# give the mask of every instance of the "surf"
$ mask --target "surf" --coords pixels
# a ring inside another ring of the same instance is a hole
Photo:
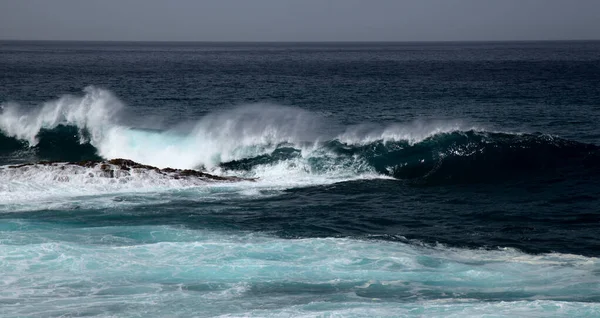
[[[151,315],[237,314],[247,316],[338,314],[360,316],[374,314],[380,316],[439,314],[461,316],[467,311],[474,316],[490,310],[501,314],[592,315],[599,313],[597,285],[598,258],[556,253],[531,255],[512,249],[463,249],[444,246],[343,238],[282,239],[259,233],[196,230],[166,225],[80,227],[67,222],[55,222],[51,228],[43,222],[8,219],[0,233],[0,267],[4,274],[0,283],[14,298],[3,298],[2,313],[10,315],[74,315],[139,314],[140,310]],[[114,307],[110,304],[127,303],[126,307]],[[164,306],[146,306],[157,301]]]
[[[239,175],[249,178],[257,178],[272,185],[277,183],[293,185],[320,184],[363,178],[392,178],[424,184],[493,183],[512,178],[598,173],[600,153],[598,146],[538,133],[512,133],[493,131],[462,124],[458,121],[396,124],[381,126],[370,124],[346,126],[328,122],[318,114],[292,107],[263,104],[247,105],[210,113],[194,121],[185,121],[170,127],[150,128],[136,127],[133,122],[144,122],[144,118],[126,113],[127,107],[108,90],[89,86],[81,97],[68,95],[31,109],[14,103],[4,103],[0,115],[0,154],[8,164],[23,164],[28,160],[65,162],[122,158],[159,168],[193,169],[223,176]]]

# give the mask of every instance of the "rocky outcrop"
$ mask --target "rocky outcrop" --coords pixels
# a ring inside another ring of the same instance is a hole
[[[135,162],[131,160],[119,158],[105,161],[95,161],[91,160],[76,162],[42,162],[8,166],[9,169],[15,169],[31,167],[54,167],[60,170],[66,170],[70,168],[87,168],[92,169],[88,173],[88,177],[117,178],[122,178],[130,176],[135,173],[148,173],[152,172],[172,179],[191,179],[207,181],[240,182],[238,181],[256,181],[256,178],[244,178],[232,176],[219,176],[196,170],[188,169],[160,168]]]

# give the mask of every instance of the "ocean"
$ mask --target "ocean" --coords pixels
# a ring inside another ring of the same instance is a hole
[[[282,43],[35,42],[4,41],[0,43],[0,311],[1,317],[426,317],[599,317],[600,305],[600,42]]]

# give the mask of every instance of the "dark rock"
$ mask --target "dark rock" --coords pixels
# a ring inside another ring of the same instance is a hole
[[[246,178],[227,176],[219,176],[196,170],[188,169],[181,169],[167,168],[161,169],[153,166],[141,164],[128,159],[117,158],[106,161],[100,161],[88,160],[76,162],[68,162],[61,166],[61,170],[64,170],[66,165],[78,166],[86,168],[98,168],[102,172],[97,176],[108,178],[113,178],[121,176],[129,176],[132,170],[143,170],[152,171],[174,179],[178,179],[195,178],[204,180],[237,182],[242,181],[256,181],[256,178]],[[48,166],[53,166],[64,163],[58,162],[53,162],[43,161],[36,163],[31,163],[9,166],[7,168],[20,168],[37,165]],[[88,176],[93,177],[91,173]]]

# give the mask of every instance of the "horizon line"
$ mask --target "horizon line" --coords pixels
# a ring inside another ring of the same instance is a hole
[[[488,43],[511,42],[591,42],[600,41],[600,38],[594,39],[548,39],[492,40],[407,40],[297,40],[267,40],[263,41],[245,40],[91,40],[69,39],[0,39],[0,42],[86,42],[109,43],[225,43],[244,43],[269,44],[286,43],[290,44],[297,43],[382,43]]]

